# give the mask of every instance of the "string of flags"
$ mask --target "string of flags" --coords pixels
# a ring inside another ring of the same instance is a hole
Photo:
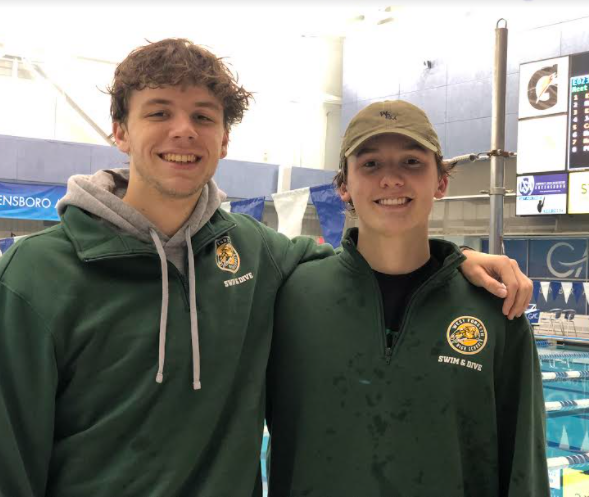
[[[309,187],[273,194],[272,197],[278,217],[278,231],[291,238],[301,234],[304,215],[310,200],[315,206],[322,230],[322,235],[325,241],[335,247],[339,246],[342,238],[345,221],[345,206],[331,183],[318,186]],[[262,222],[265,201],[265,197],[254,198],[225,202],[220,207],[227,211],[247,214]],[[0,239],[0,256],[19,239],[24,237],[15,237]]]
[[[589,282],[572,282],[550,281],[533,281],[533,298],[536,303],[540,295],[542,295],[545,301],[554,300],[561,294],[562,294],[566,303],[568,303],[572,294],[577,304],[584,293],[587,303],[589,303]]]
[[[291,238],[301,234],[304,215],[310,199],[316,209],[322,230],[322,234],[325,241],[335,247],[340,246],[345,220],[345,206],[331,183],[317,186],[309,187],[272,194],[272,198],[278,217],[278,232],[282,233]],[[261,222],[264,208],[264,197],[247,199],[223,203],[220,207],[229,212],[237,212],[247,214]]]

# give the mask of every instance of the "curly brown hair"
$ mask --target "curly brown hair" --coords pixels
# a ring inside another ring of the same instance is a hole
[[[224,114],[224,124],[226,131],[242,120],[244,112],[248,109],[252,94],[239,85],[237,80],[222,60],[206,49],[193,43],[189,40],[180,38],[170,38],[142,46],[132,51],[116,68],[112,85],[106,89],[111,96],[111,117],[113,122],[125,123],[128,118],[130,97],[133,91],[148,88],[159,88],[165,86],[190,85],[204,86],[222,103]]]
[[[333,180],[333,186],[338,192],[343,184],[347,183],[348,169],[347,159],[342,156],[339,169]],[[450,176],[451,172],[456,165],[456,162],[445,161],[442,156],[436,153],[435,157],[439,178],[446,176]],[[353,215],[355,212],[353,202],[351,201],[347,203],[346,207]]]

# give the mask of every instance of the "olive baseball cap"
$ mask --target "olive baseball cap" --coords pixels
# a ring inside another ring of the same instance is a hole
[[[402,100],[374,102],[356,114],[347,127],[342,143],[340,157],[340,167],[345,164],[345,160],[359,148],[368,139],[378,135],[390,133],[404,135],[414,140],[421,145],[442,157],[442,152],[438,136],[427,116],[421,109],[410,103]]]

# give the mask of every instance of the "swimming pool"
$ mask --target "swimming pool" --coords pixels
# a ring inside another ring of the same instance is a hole
[[[543,376],[544,395],[547,408],[547,454],[550,464],[559,463],[560,467],[550,470],[551,497],[566,497],[570,496],[589,497],[589,464],[564,466],[563,465],[586,459],[583,455],[589,453],[589,409],[575,406],[575,402],[581,405],[586,405],[582,401],[589,398],[589,347],[565,346],[555,346],[539,340],[538,348]],[[579,376],[579,379],[567,379],[567,375]]]

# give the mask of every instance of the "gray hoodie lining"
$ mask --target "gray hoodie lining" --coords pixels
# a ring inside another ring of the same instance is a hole
[[[129,169],[100,170],[93,175],[74,175],[68,181],[68,192],[56,206],[61,216],[69,204],[77,206],[103,221],[116,231],[127,233],[147,243],[153,243],[159,256],[162,276],[162,303],[159,327],[158,365],[156,379],[157,383],[162,383],[163,379],[169,298],[168,260],[174,265],[182,275],[187,276],[189,284],[190,330],[191,334],[193,365],[193,387],[196,391],[201,388],[200,375],[200,355],[195,286],[194,256],[192,248],[191,237],[203,227],[226,197],[212,179],[205,185],[195,209],[187,221],[173,236],[169,237],[163,233],[140,212],[122,201],[127,189],[129,176]]]

